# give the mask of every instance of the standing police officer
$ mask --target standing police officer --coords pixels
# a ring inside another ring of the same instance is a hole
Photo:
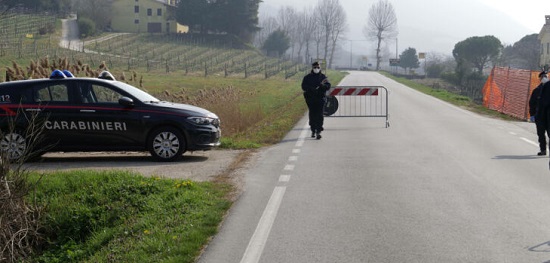
[[[309,110],[309,123],[312,133],[311,138],[321,139],[321,132],[324,130],[323,127],[324,118],[323,111],[325,100],[325,93],[330,89],[331,85],[325,75],[321,72],[321,68],[319,62],[313,62],[311,72],[304,77],[302,83],[302,89],[304,92],[304,97]]]
[[[542,84],[536,112],[535,119],[536,123],[544,127],[544,132],[547,133],[550,131],[550,126],[549,128],[550,123],[548,114],[550,113],[550,83],[547,76],[546,72],[541,78],[541,82]]]
[[[547,80],[547,75],[545,71],[542,71],[538,76],[541,83],[533,90],[529,100],[529,105],[530,121],[535,123],[537,132],[540,151],[536,154],[539,156],[543,156],[546,155],[546,150],[547,146],[546,137],[547,126],[543,118],[539,116],[540,120],[536,116],[539,111],[539,103],[543,86]]]

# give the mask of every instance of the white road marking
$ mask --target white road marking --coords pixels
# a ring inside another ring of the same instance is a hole
[[[538,143],[535,142],[530,140],[523,137],[520,137],[520,139],[526,142],[535,146],[539,146]]]
[[[281,175],[279,179],[279,182],[289,182],[291,176],[289,175]]]
[[[306,136],[309,129],[308,128],[308,124],[306,123],[303,128],[301,133],[298,138],[295,145],[296,147],[300,147],[303,146],[305,139]]]
[[[252,237],[240,262],[243,263],[258,263],[263,252],[264,247],[272,227],[285,192],[286,190],[286,186],[276,186],[263,213]],[[293,154],[299,154],[301,151],[298,147],[302,147],[308,132],[309,131],[308,124],[306,123],[296,142],[295,147],[297,147],[292,150]],[[289,182],[291,175],[287,174],[279,176],[279,182]],[[286,164],[283,170],[290,171],[294,170],[294,164]],[[288,162],[294,162],[298,160],[298,156],[289,156]]]
[[[254,233],[240,262],[243,263],[258,263],[263,251],[263,250],[271,229],[279,208],[286,190],[286,187],[277,186],[274,190],[266,207],[264,211],[257,227]]]

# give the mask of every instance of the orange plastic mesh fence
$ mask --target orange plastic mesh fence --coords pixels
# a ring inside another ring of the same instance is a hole
[[[483,105],[490,109],[498,111],[504,114],[525,120],[529,118],[529,110],[528,103],[531,92],[539,83],[538,76],[538,72],[527,70],[498,67],[494,67],[483,88]]]

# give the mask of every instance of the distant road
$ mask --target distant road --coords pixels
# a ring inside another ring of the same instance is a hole
[[[62,37],[60,41],[59,46],[65,48],[77,51],[88,53],[97,53],[97,52],[83,48],[84,42],[80,40],[80,35],[77,21],[74,15],[67,19],[62,19]],[[130,33],[112,33],[105,36],[98,38],[94,38],[93,41],[98,43],[115,37]]]
[[[385,128],[384,119],[327,117],[322,140],[310,139],[305,116],[280,144],[264,150],[254,167],[245,172],[245,191],[232,208],[220,231],[198,261],[202,263],[237,263],[276,262],[295,263],[374,262],[378,263],[411,262],[426,263],[457,262],[550,262],[550,175],[547,157],[539,157],[534,124],[499,120],[477,115],[416,91],[374,72],[353,72],[343,80],[342,85],[383,85],[389,90],[390,128]]]

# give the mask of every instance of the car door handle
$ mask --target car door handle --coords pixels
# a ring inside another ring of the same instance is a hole
[[[32,108],[27,108],[29,109],[25,109],[25,111],[30,112],[40,112],[41,110],[42,109]]]
[[[93,113],[97,111],[93,110],[80,110],[80,112],[89,113]]]

